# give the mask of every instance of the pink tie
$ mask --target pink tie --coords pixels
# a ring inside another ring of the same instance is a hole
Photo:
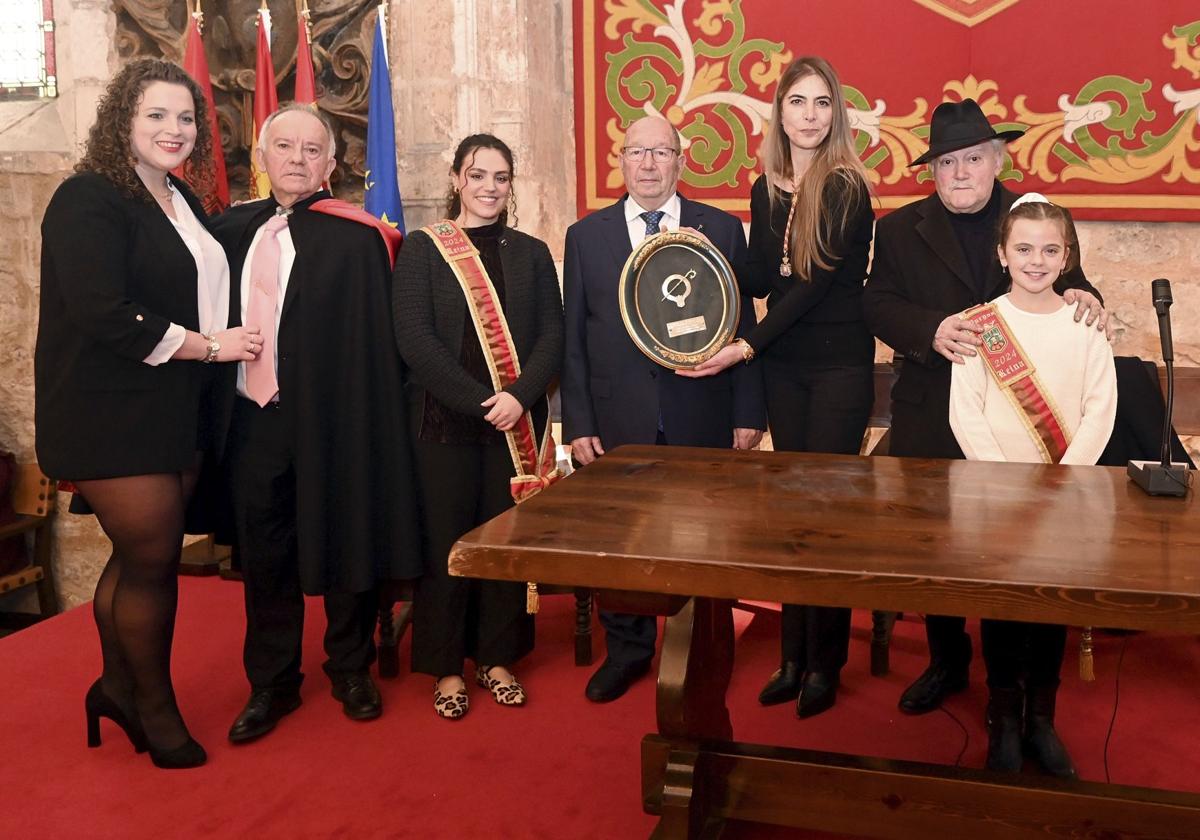
[[[245,326],[257,326],[261,329],[262,349],[254,360],[246,362],[246,391],[250,398],[263,407],[277,395],[279,390],[276,372],[276,326],[275,317],[279,292],[279,277],[280,248],[277,237],[278,232],[287,225],[287,215],[275,215],[265,223],[263,235],[256,246],[251,265],[251,284]]]

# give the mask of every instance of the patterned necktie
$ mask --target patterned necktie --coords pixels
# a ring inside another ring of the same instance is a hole
[[[665,214],[663,210],[657,210],[653,211],[645,211],[639,215],[645,221],[646,225],[645,234],[649,236],[660,232],[659,226],[661,221]]]
[[[245,326],[250,327],[258,326],[261,330],[262,348],[255,360],[246,362],[246,391],[249,397],[263,408],[277,395],[279,390],[276,372],[276,314],[279,292],[279,278],[280,248],[277,237],[278,232],[288,224],[287,215],[275,215],[264,224],[262,236],[256,246],[251,265],[251,281]]]

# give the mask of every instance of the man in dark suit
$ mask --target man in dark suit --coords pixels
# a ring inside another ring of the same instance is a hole
[[[996,133],[974,100],[941,103],[933,114],[929,150],[912,165],[929,164],[937,192],[900,209],[877,222],[873,262],[863,299],[865,319],[873,334],[894,349],[900,373],[892,392],[892,419],[889,454],[893,456],[963,458],[948,419],[951,365],[976,352],[978,328],[961,318],[963,311],[1007,293],[1011,282],[996,256],[998,224],[1018,196],[1001,185],[998,178],[1004,167],[1005,143],[1024,134],[1019,129]],[[908,714],[921,714],[937,708],[946,695],[966,688],[972,648],[963,617],[927,616],[925,621],[931,661],[924,673],[904,691],[898,706]],[[1054,286],[1069,304],[1077,304],[1076,321],[1087,314],[1087,323],[1103,330],[1108,322],[1098,294],[1078,267],[1062,275]],[[1071,248],[1078,248],[1073,228],[1069,233]]]
[[[401,374],[390,317],[391,260],[384,239],[373,225],[344,216],[345,204],[332,201],[322,187],[334,165],[334,134],[327,121],[305,106],[287,106],[267,119],[256,152],[272,186],[270,198],[235,207],[214,221],[213,232],[229,254],[231,284],[230,323],[260,325],[265,343],[259,361],[236,366],[236,394],[225,415],[230,425],[227,461],[236,540],[243,562],[247,624],[243,659],[252,694],[228,733],[231,741],[244,743],[266,733],[300,704],[301,654],[305,594],[324,596],[326,672],[348,718],[369,720],[381,714],[381,698],[367,671],[375,656],[373,637],[380,579],[417,577],[421,562]]]
[[[658,231],[690,228],[708,238],[736,269],[746,261],[744,230],[739,220],[721,210],[680,197],[675,189],[684,165],[679,134],[661,117],[643,117],[628,127],[620,163],[627,193],[623,199],[578,221],[567,230],[564,272],[566,347],[561,386],[564,438],[570,442],[574,459],[585,466],[613,447],[628,443],[747,448],[757,446],[767,422],[759,369],[742,366],[705,379],[687,379],[655,364],[639,351],[624,328],[618,304],[619,273],[635,245]],[[600,611],[607,636],[608,657],[588,683],[586,694],[591,701],[604,702],[620,697],[634,680],[647,672],[655,650],[656,622],[653,618]],[[740,334],[754,326],[753,301],[742,296]]]

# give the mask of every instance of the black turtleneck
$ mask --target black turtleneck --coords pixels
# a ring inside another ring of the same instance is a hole
[[[948,212],[951,227],[962,249],[971,274],[972,287],[981,303],[988,291],[987,286],[990,266],[998,258],[995,251],[1000,214],[1001,193],[995,187],[988,202],[981,210],[971,213],[960,213]]]

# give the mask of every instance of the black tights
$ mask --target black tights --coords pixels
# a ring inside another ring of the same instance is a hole
[[[129,717],[140,722],[151,745],[164,751],[183,745],[190,737],[177,706],[169,672],[178,593],[177,573],[180,558],[186,505],[197,480],[196,469],[178,474],[154,474],[75,482],[113,546],[113,552],[99,579],[92,607],[100,639],[103,661],[102,686],[106,694],[124,709]]]

